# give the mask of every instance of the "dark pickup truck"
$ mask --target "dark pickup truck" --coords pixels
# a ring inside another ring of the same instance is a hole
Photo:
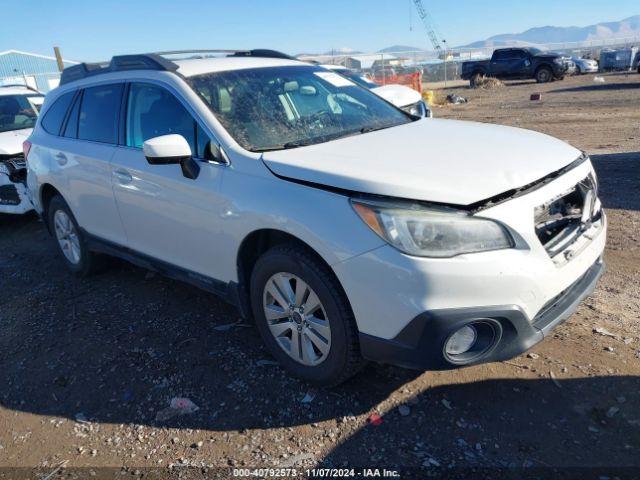
[[[461,78],[470,81],[472,88],[476,85],[481,77],[494,77],[500,79],[534,79],[539,83],[545,83],[555,79],[560,80],[575,69],[575,65],[570,58],[554,52],[544,52],[535,48],[506,48],[494,50],[491,60],[463,62]]]

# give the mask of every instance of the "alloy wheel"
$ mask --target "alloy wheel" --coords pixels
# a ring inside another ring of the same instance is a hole
[[[284,351],[297,362],[306,366],[316,366],[323,362],[328,356],[331,345],[331,327],[325,309],[315,291],[302,279],[290,273],[280,272],[272,276],[267,282],[264,288],[263,299],[263,308],[269,329],[279,346]]]
[[[81,250],[79,237],[73,222],[65,211],[61,210],[57,210],[54,215],[54,227],[57,240],[64,255],[67,260],[74,265],[77,265],[81,259]]]

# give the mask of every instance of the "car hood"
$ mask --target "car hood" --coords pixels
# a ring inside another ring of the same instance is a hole
[[[417,121],[396,127],[301,148],[263,153],[263,160],[272,172],[282,177],[356,192],[458,205],[470,205],[536,181],[564,167],[579,158],[582,152],[561,141],[540,133],[516,128],[471,122],[437,119]]]
[[[5,132],[0,132],[0,155],[14,155],[22,152],[22,145],[31,133],[33,129],[29,128],[30,129],[24,129]]]
[[[387,101],[400,108],[408,106],[420,101],[422,97],[417,91],[403,85],[392,84],[374,88],[370,90]]]

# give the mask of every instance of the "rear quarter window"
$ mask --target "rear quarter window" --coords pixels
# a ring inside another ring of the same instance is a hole
[[[71,91],[58,98],[46,112],[41,122],[42,128],[48,133],[59,136],[62,125],[75,94],[75,91]]]

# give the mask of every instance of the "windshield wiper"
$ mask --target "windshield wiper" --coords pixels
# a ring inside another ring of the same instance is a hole
[[[366,127],[356,130],[336,133],[308,139],[303,139],[292,141],[279,145],[259,148],[251,151],[259,152],[276,151],[297,148],[326,142],[360,134],[368,133],[392,127],[396,125],[388,125],[380,127]]]
[[[378,131],[385,129],[391,128],[399,125],[395,124],[392,124],[394,125],[387,125],[375,127],[364,127],[358,131],[362,134]]]

